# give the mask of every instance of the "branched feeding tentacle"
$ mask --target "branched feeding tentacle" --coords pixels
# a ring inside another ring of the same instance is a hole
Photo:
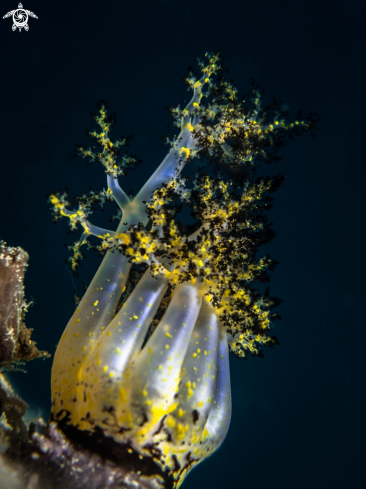
[[[118,178],[113,176],[109,175],[107,177],[108,189],[121,210],[122,211],[130,202],[130,200],[126,193],[123,191],[118,182]]]

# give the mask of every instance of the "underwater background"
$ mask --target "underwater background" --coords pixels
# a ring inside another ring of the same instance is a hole
[[[70,253],[65,246],[82,235],[68,236],[66,219],[54,226],[46,194],[67,187],[72,195],[107,186],[103,169],[74,156],[74,144],[87,144],[86,129],[94,126],[89,111],[96,111],[96,102],[104,98],[117,113],[117,123],[111,137],[133,134],[131,149],[144,163],[120,183],[124,190],[135,193],[163,160],[169,146],[162,146],[158,134],[170,133],[168,108],[191,98],[183,79],[189,65],[196,68],[196,58],[221,49],[235,85],[242,94],[249,90],[248,81],[253,75],[265,90],[265,101],[277,97],[294,117],[299,109],[316,112],[321,116],[315,141],[306,135],[281,149],[282,162],[264,169],[264,174],[284,173],[286,181],[275,195],[274,207],[270,215],[277,237],[259,253],[268,252],[281,263],[272,275],[271,294],[284,300],[278,311],[284,318],[273,326],[281,345],[264,351],[264,358],[231,359],[233,415],[228,437],[215,455],[192,471],[182,487],[191,489],[229,487],[299,489],[366,488],[365,455],[365,264],[365,227],[366,2],[362,0],[308,1],[160,0],[52,2],[25,0],[23,7],[35,13],[39,19],[29,18],[29,31],[12,31],[12,18],[0,20],[1,71],[0,155],[0,237],[11,246],[20,246],[31,255],[25,281],[25,298],[35,300],[25,319],[39,348],[52,354],[72,312],[74,286],[80,295],[96,270],[101,258],[92,253],[83,261],[79,277],[72,277],[65,264]],[[51,359],[29,362],[26,373],[14,372],[7,375],[18,392],[29,404],[29,418],[49,417]],[[109,228],[108,217],[116,209],[112,206],[93,216],[92,223]],[[2,16],[17,7],[17,0],[1,1]]]

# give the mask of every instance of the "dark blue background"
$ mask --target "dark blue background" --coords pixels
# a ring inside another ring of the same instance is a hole
[[[365,236],[365,65],[366,5],[364,0],[255,1],[221,0],[160,0],[51,2],[24,0],[24,6],[39,17],[29,20],[29,32],[11,32],[12,19],[1,20],[0,185],[0,234],[10,245],[23,247],[31,257],[26,279],[26,295],[37,302],[27,315],[27,325],[33,328],[38,347],[53,351],[71,313],[73,284],[64,264],[69,252],[62,245],[69,240],[66,221],[52,225],[45,193],[67,186],[72,193],[106,185],[102,170],[72,157],[75,143],[85,143],[85,129],[91,126],[90,112],[103,97],[117,110],[118,122],[115,135],[134,134],[132,149],[144,163],[122,186],[136,191],[162,160],[167,150],[156,136],[165,132],[169,119],[165,106],[175,106],[190,97],[182,78],[196,57],[223,47],[227,65],[239,91],[247,90],[246,82],[253,74],[266,89],[267,96],[281,98],[294,113],[300,108],[320,114],[319,134],[315,142],[306,136],[282,150],[283,161],[273,170],[286,174],[286,181],[277,194],[271,217],[278,235],[268,249],[281,264],[273,275],[272,293],[285,299],[280,311],[284,319],[274,327],[282,345],[265,352],[265,359],[232,360],[233,417],[230,432],[221,450],[191,473],[184,486],[191,489],[233,487],[243,488],[320,489],[366,488],[365,461],[365,314],[364,310]],[[31,416],[36,416],[38,406],[46,419],[49,411],[51,360],[30,362],[27,376],[17,372],[9,375],[20,393],[31,405]],[[94,256],[85,263],[76,286],[81,293],[83,280],[89,281],[99,262]],[[1,1],[1,16],[15,8],[18,0]],[[104,227],[107,216],[97,215],[92,221]]]

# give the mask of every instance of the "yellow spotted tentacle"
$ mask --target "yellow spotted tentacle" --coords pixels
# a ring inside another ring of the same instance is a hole
[[[214,405],[209,415],[205,428],[205,433],[209,438],[212,452],[221,445],[228,431],[231,419],[232,404],[231,400],[230,373],[229,356],[229,352],[226,328],[221,325],[219,335],[217,370],[217,382]]]
[[[136,425],[142,423],[147,417],[146,428],[146,434],[142,434],[140,443],[154,432],[164,415],[174,411],[177,406],[175,398],[181,376],[182,365],[189,343],[189,338],[194,327],[200,310],[202,300],[198,290],[194,286],[187,284],[177,285],[170,303],[160,323],[137,358],[133,371],[131,383],[134,387],[131,401],[136,408]]]
[[[110,418],[111,422],[107,424],[113,425],[113,417],[129,409],[127,396],[123,392],[131,392],[129,367],[133,361],[133,357],[138,355],[146,336],[148,329],[166,291],[167,287],[167,279],[163,277],[153,278],[148,268],[145,273],[123,306],[118,313],[104,330],[96,341],[91,337],[87,356],[80,366],[79,375],[81,381],[77,390],[77,405],[72,416],[78,421],[80,429],[91,429],[90,420],[99,424]],[[107,430],[109,435],[114,436],[118,428],[114,430]],[[123,415],[121,421],[127,429]]]
[[[128,277],[131,266],[126,257],[120,254],[107,253],[99,269],[88,288],[77,309],[71,318],[62,335],[54,359],[51,379],[53,412],[58,413],[64,410],[72,412],[75,406],[76,385],[79,381],[80,364],[85,358],[91,345],[90,339],[97,340],[103,330],[109,323],[114,316],[119,300]]]

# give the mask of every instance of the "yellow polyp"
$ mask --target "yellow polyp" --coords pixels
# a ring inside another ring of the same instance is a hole
[[[101,364],[101,360],[97,360],[97,365],[100,366]]]
[[[198,407],[202,407],[203,403],[203,401],[201,401],[198,403]]]
[[[166,404],[160,405],[154,404],[151,409],[151,413],[153,414],[153,418],[151,422],[152,425],[161,420],[165,415],[170,414],[175,411],[178,405],[178,403],[174,403],[169,406],[164,405]]]
[[[112,372],[110,372],[109,375],[110,378],[113,378],[114,377],[114,373]]]
[[[119,397],[122,403],[125,404],[127,403],[128,399],[128,397],[126,389],[122,387],[119,387],[118,392],[119,390]]]
[[[169,345],[165,345],[165,349],[168,350],[169,349]]]
[[[97,300],[96,300],[93,305],[96,306],[97,306],[99,301]]]
[[[130,244],[130,240],[129,236],[125,233],[121,233],[121,234],[115,236],[115,238],[121,240],[124,244],[128,245]]]
[[[178,417],[183,417],[186,413],[187,412],[182,410],[184,409],[179,408],[177,414]]]
[[[75,332],[73,336],[77,338],[78,337],[80,337],[80,334],[76,332]]]
[[[79,323],[80,322],[80,318],[76,320],[74,324]]]
[[[106,372],[108,371],[108,367],[106,364],[103,368],[103,372],[107,373]]]
[[[149,354],[150,354],[154,353],[153,352],[150,346],[147,347]]]
[[[170,428],[174,428],[176,424],[176,422],[172,416],[168,416],[168,418],[166,420],[165,424]]]
[[[201,437],[202,441],[206,440],[210,435],[206,427],[205,427],[202,433]]]
[[[184,439],[183,438],[187,430],[185,428],[183,424],[179,423],[178,423],[176,428],[177,436],[178,440]]]
[[[197,357],[197,353],[194,352],[192,355],[193,358],[196,358]]]
[[[166,332],[165,335],[170,338],[174,338],[173,337],[169,332]]]
[[[148,393],[146,389],[145,388],[142,392],[142,395],[145,397],[147,397]]]
[[[144,428],[143,428],[137,431],[136,434],[137,437],[143,437],[147,434],[148,430],[148,428],[146,427]]]
[[[181,153],[184,153],[187,158],[188,158],[190,154],[190,150],[188,148],[182,147],[180,150]]]
[[[88,348],[85,346],[81,349],[84,351]]]
[[[188,129],[192,132],[194,130],[193,126],[189,123],[188,122],[185,126],[185,129]]]

